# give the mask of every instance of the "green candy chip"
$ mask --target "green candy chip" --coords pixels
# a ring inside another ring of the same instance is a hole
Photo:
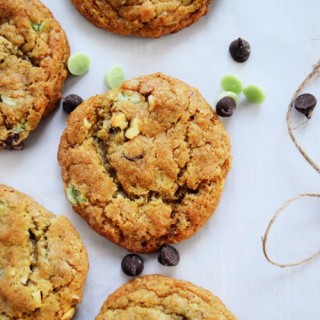
[[[66,192],[67,196],[67,197],[69,201],[72,205],[79,205],[86,201],[86,199],[82,196],[80,191],[75,187],[71,185],[69,185]]]
[[[82,75],[86,73],[89,69],[90,65],[90,60],[88,56],[86,54],[82,53],[75,53],[69,57],[67,65],[68,65],[68,68],[71,74],[76,75]]]
[[[111,67],[105,75],[105,81],[110,88],[119,88],[125,79],[125,75],[124,71],[122,67],[118,65],[114,65],[116,66]]]
[[[242,83],[240,79],[236,76],[232,75],[225,75],[221,80],[221,86],[224,91],[230,91],[234,93],[239,94],[242,92]]]
[[[50,29],[50,25],[48,21],[45,21],[38,23],[39,24],[31,22],[31,25],[34,31],[35,30],[37,32],[45,32],[49,30]]]
[[[42,22],[38,24],[34,23],[31,23],[33,29],[37,32],[41,31],[44,25],[44,22]]]
[[[255,85],[250,85],[243,89],[243,92],[246,98],[250,103],[259,104],[263,103],[265,99],[265,94],[261,88]]]

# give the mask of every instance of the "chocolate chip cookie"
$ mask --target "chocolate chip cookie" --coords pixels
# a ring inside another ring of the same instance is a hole
[[[43,115],[47,113],[54,108],[61,97],[61,87],[67,75],[66,63],[69,55],[69,45],[65,34],[60,25],[54,18],[51,12],[39,0],[0,0],[0,148],[18,149],[22,147],[22,142],[26,139],[30,132],[36,128]]]
[[[134,279],[121,287],[107,298],[95,320],[111,320],[115,319],[120,320],[149,319],[147,320],[184,320],[188,319],[199,320],[236,320],[234,316],[225,306],[221,300],[208,291],[192,284],[192,283],[158,275],[148,275],[143,277]]]
[[[59,148],[58,158],[62,171],[66,194],[75,211],[85,219],[93,229],[113,242],[133,252],[149,253],[157,250],[166,244],[179,242],[189,237],[202,227],[213,213],[219,201],[231,162],[229,138],[222,123],[198,90],[176,79],[158,73],[137,78],[124,82],[120,89],[113,89],[104,94],[95,96],[83,102],[68,118],[67,127],[62,136]]]
[[[5,320],[21,319],[26,320],[68,320],[72,318],[77,304],[81,302],[82,292],[88,269],[88,261],[86,251],[78,234],[69,221],[61,216],[57,217],[38,204],[31,198],[24,194],[4,185],[0,185],[0,319]]]
[[[80,13],[96,26],[117,34],[128,35],[135,35],[143,37],[149,37],[156,38],[163,35],[176,32],[194,23],[207,13],[210,0],[172,0],[168,1],[160,0],[145,0],[141,1],[135,0],[126,1],[112,0],[71,0]]]

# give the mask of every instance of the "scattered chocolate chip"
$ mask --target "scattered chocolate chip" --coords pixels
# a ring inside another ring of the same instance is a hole
[[[230,97],[223,97],[223,98],[219,100],[216,106],[216,111],[219,116],[224,117],[231,117],[236,107],[236,103],[234,99]]]
[[[123,154],[124,157],[129,161],[135,161],[140,160],[144,158],[144,154],[141,154],[137,156],[133,157]]]
[[[178,251],[173,246],[169,245],[164,245],[166,246],[163,246],[158,257],[158,259],[159,263],[165,266],[175,266],[179,263],[180,259],[180,257]]]
[[[245,40],[241,38],[235,39],[237,40],[232,41],[229,47],[229,51],[234,61],[241,63],[247,61],[250,55],[251,50],[250,48],[250,44]]]
[[[63,98],[63,103],[62,101],[63,106],[63,110],[68,114],[69,114],[77,108],[83,101],[83,100],[80,96],[73,94],[71,94]]]
[[[139,255],[133,254],[127,254],[122,260],[121,267],[124,273],[129,276],[136,276],[140,274],[143,270],[144,268],[144,264],[143,260]]]
[[[302,113],[309,119],[311,118],[312,114],[313,111],[317,103],[317,99],[311,94],[306,93],[298,96],[294,102],[294,105],[295,109],[301,113]]]

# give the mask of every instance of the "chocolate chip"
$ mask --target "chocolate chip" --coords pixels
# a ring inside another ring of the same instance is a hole
[[[235,39],[237,40],[232,41],[229,47],[229,51],[234,61],[241,63],[247,61],[250,55],[251,50],[250,45],[247,41],[241,38]]]
[[[15,142],[19,140],[20,137],[19,134],[15,133],[12,135],[8,136],[8,138],[6,140],[6,145],[9,147],[11,147]]]
[[[16,133],[9,135],[5,142],[3,143],[2,144],[0,147],[2,146],[6,149],[11,150],[22,150],[24,149],[24,145],[23,142],[21,142],[18,144],[15,143],[20,139],[20,135]]]
[[[317,99],[311,94],[306,93],[299,96],[298,96],[294,102],[294,105],[295,109],[301,113],[302,113],[309,119],[311,118],[312,114],[313,111],[317,103]]]
[[[179,263],[180,259],[180,257],[178,251],[173,246],[169,245],[165,245],[160,251],[158,258],[159,263],[165,266],[175,266]]]
[[[186,192],[187,192],[185,187],[180,186],[177,190],[174,195],[175,196],[175,200],[179,202],[181,202],[184,198],[186,194]]]
[[[144,264],[143,260],[139,255],[133,254],[127,254],[122,260],[121,267],[124,273],[129,276],[136,276],[140,274],[143,270],[144,268]]]
[[[234,99],[230,97],[223,97],[223,98],[219,100],[216,106],[216,111],[219,116],[224,117],[228,117],[232,116],[233,113],[235,108],[236,108],[236,103]]]
[[[68,114],[69,114],[77,108],[83,101],[83,100],[80,96],[73,94],[71,94],[63,98],[63,103],[62,101],[63,106],[63,110]]]
[[[140,160],[144,158],[144,154],[141,154],[137,156],[133,157],[129,156],[125,154],[122,155],[129,161],[135,161]]]
[[[117,128],[113,127],[110,127],[109,132],[111,134],[115,134],[120,132],[121,130],[122,129],[115,127]]]

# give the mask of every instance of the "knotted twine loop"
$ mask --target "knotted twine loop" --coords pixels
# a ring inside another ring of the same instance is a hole
[[[279,208],[270,221],[266,231],[263,238],[262,237],[263,248],[263,252],[266,259],[272,264],[283,268],[286,267],[291,267],[298,266],[307,262],[319,256],[320,256],[320,250],[307,258],[302,260],[298,262],[285,264],[286,263],[280,263],[276,262],[270,258],[267,252],[267,242],[270,230],[278,217],[291,203],[299,199],[301,199],[305,197],[320,197],[320,194],[317,194],[309,193],[307,194],[300,194],[288,200]]]
[[[304,88],[310,81],[311,79],[320,73],[320,60],[315,66],[314,64],[313,69],[305,79],[300,85],[294,94],[290,102],[286,118],[288,129],[289,134],[292,140],[299,151],[308,163],[319,173],[320,173],[320,168],[318,164],[312,160],[305,150],[304,150],[298,142],[296,137],[294,133],[295,129],[297,129],[292,126],[292,113],[294,102]]]
[[[293,142],[301,154],[305,159],[313,168],[316,172],[320,173],[320,167],[308,154],[302,147],[299,143],[296,137],[294,132],[298,127],[294,128],[292,124],[292,112],[294,105],[295,101],[305,87],[310,81],[310,80],[316,76],[320,74],[320,61],[312,67],[314,68],[303,81],[295,92],[290,102],[288,109],[286,118],[288,130],[290,136]],[[269,223],[264,235],[262,239],[263,248],[263,252],[266,259],[272,264],[282,268],[298,266],[308,262],[320,256],[320,250],[307,258],[297,262],[293,263],[279,263],[271,259],[268,254],[267,249],[267,242],[270,231],[272,227],[276,220],[283,211],[293,202],[299,199],[306,197],[320,197],[320,194],[310,193],[305,194],[300,194],[286,201],[276,212],[273,216]]]

